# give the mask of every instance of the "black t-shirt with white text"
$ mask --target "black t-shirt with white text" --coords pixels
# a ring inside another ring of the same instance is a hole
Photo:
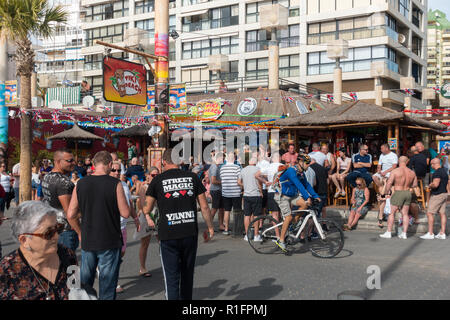
[[[155,177],[148,187],[146,195],[156,199],[159,211],[159,216],[158,233],[160,240],[173,240],[198,235],[197,214],[197,196],[206,192],[205,188],[196,174],[178,169],[170,169]]]
[[[58,172],[50,172],[43,178],[42,184],[43,202],[48,204],[55,209],[63,211],[62,205],[59,199],[59,196],[68,195],[72,195],[74,185],[68,176]],[[65,230],[72,230],[67,220],[64,218],[61,222],[65,224]]]

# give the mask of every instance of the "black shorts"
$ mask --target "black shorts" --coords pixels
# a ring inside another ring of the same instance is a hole
[[[226,197],[222,197],[223,199],[223,206],[225,211],[231,211],[232,209],[237,210],[242,210],[242,201],[241,197],[236,197],[230,198]]]
[[[262,201],[262,208],[266,208],[267,207],[268,199],[268,191],[266,190],[262,190],[263,194]]]
[[[277,202],[276,202],[274,198],[275,192],[270,192],[269,194],[268,192],[267,210],[269,211],[276,212],[280,212],[280,209]]]
[[[253,215],[256,216],[260,216],[262,213],[262,197],[248,197],[244,196],[244,216],[249,216]]]
[[[210,193],[212,200],[212,209],[221,209],[224,207],[223,203],[223,199],[221,190],[212,190],[214,191],[210,191]]]

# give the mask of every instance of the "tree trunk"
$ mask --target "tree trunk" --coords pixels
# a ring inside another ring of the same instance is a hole
[[[32,160],[31,117],[31,112],[29,115],[21,113],[21,126],[20,149],[20,179],[19,192],[20,190],[19,202],[31,200],[31,176],[32,178],[31,169]],[[20,94],[20,109],[31,110],[31,77],[21,75],[20,80],[21,87]]]

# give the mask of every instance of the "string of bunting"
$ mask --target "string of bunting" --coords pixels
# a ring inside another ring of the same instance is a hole
[[[403,112],[407,113],[422,114],[445,114],[450,113],[450,109],[431,109],[425,110],[426,109],[422,110],[404,110]]]

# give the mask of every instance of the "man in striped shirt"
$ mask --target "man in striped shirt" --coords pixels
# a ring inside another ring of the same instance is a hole
[[[227,155],[227,161],[220,169],[220,176],[221,180],[222,192],[224,211],[224,223],[225,229],[222,233],[226,235],[230,235],[229,227],[229,223],[230,213],[233,208],[236,210],[241,210],[242,201],[241,196],[241,188],[242,186],[239,182],[241,170],[240,166],[234,164],[235,158],[234,152],[228,152]]]

